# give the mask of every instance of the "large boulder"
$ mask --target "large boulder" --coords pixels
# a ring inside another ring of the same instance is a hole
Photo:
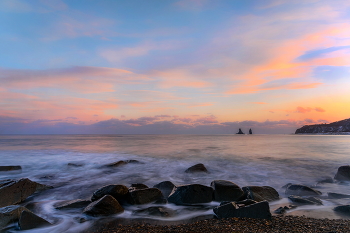
[[[337,172],[334,178],[335,180],[344,181],[350,181],[350,166],[348,165],[344,166],[339,167]]]
[[[129,192],[130,196],[130,200],[131,204],[145,204],[155,202],[162,202],[162,200],[166,200],[165,199],[162,193],[159,189],[155,188],[147,188],[145,189],[137,189]]]
[[[168,198],[168,201],[175,204],[180,205],[188,205],[211,202],[213,199],[213,194],[214,190],[210,187],[198,184],[192,184],[188,185],[184,185],[176,187],[173,192],[172,192]]]
[[[125,212],[123,208],[115,198],[110,195],[105,195],[105,196],[96,201],[93,202],[86,207],[83,212],[88,215],[95,216],[106,216],[120,213]]]
[[[123,185],[109,185],[102,187],[97,190],[94,192],[92,197],[91,198],[92,201],[95,201],[101,198],[106,195],[110,195],[114,197],[119,202],[125,202],[123,201],[127,200],[128,194],[129,192],[127,187]]]
[[[12,171],[21,170],[22,169],[21,166],[0,166],[0,171]]]
[[[132,191],[141,189],[145,189],[150,188],[146,185],[141,183],[133,183],[135,184],[131,184],[130,188],[129,186],[129,191]]]
[[[176,186],[170,181],[164,181],[162,182],[161,182],[153,186],[154,188],[158,188],[162,193],[165,198],[169,198],[168,197]]]
[[[66,209],[80,209],[84,208],[90,204],[92,202],[88,200],[76,199],[75,200],[61,201],[57,203],[54,204],[54,207],[57,209],[61,209],[59,210]]]
[[[302,197],[294,195],[290,195],[289,197],[288,195],[288,200],[289,198],[292,202],[297,203],[304,205],[323,205],[322,201],[318,198],[312,196],[310,197]]]
[[[273,187],[267,186],[245,186],[247,187],[242,187],[242,189],[245,193],[248,199],[250,199],[260,202],[265,200],[269,202],[272,201],[278,200],[280,199],[279,194]]]
[[[338,206],[333,209],[334,211],[342,214],[349,215],[350,215],[350,205],[340,205],[342,206]]]
[[[41,184],[32,181],[27,178],[22,178],[24,179],[14,180],[9,179],[7,180],[1,180],[0,183],[0,207],[17,204],[22,202],[23,201],[28,197],[37,191],[43,190],[51,187]]]
[[[8,206],[0,208],[0,229],[4,228],[7,225],[12,223],[17,222],[20,217],[21,212],[25,210],[28,211],[30,211],[26,208],[21,206],[15,205],[12,205]]]
[[[286,187],[285,194],[288,195],[306,196],[317,196],[322,195],[322,192],[319,191],[307,186],[298,184],[291,184]]]
[[[224,201],[236,201],[240,199],[243,195],[244,193],[242,189],[236,184],[230,181],[220,180],[215,180],[211,182],[211,187],[213,188],[214,192],[214,200],[219,202]]]
[[[260,202],[242,207],[239,207],[238,205],[233,202],[222,205],[214,208],[213,210],[216,215],[219,219],[224,218],[240,217],[241,218],[245,217],[248,218],[271,219],[271,215],[269,205],[267,201],[264,201]]]
[[[194,165],[185,170],[186,173],[192,173],[203,172],[208,173],[208,171],[206,167],[205,168],[204,164],[200,163],[195,165]]]
[[[53,225],[51,223],[44,219],[40,217],[29,211],[24,210],[21,214],[18,223],[21,230],[27,230],[42,227]]]

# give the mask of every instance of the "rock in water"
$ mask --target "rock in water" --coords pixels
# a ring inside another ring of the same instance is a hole
[[[146,185],[141,183],[133,183],[135,184],[131,184],[130,188],[129,186],[129,191],[132,191],[141,189],[145,189],[150,188]]]
[[[319,198],[313,197],[302,197],[294,195],[290,195],[289,197],[288,195],[288,199],[289,199],[293,202],[306,205],[321,205],[323,204],[321,200]]]
[[[204,164],[200,163],[195,165],[194,165],[184,171],[187,173],[203,172],[209,173],[208,172],[208,171],[206,167],[205,168]]]
[[[235,134],[244,134],[242,130],[240,129],[242,128],[239,128],[239,132]]]
[[[289,195],[306,196],[317,196],[322,195],[322,192],[319,191],[304,185],[296,184],[292,184],[288,186],[287,187],[285,193],[285,194]]]
[[[16,180],[1,180],[0,183],[0,207],[21,203],[23,201],[28,197],[37,191],[49,188],[49,186],[43,185],[32,181],[27,178],[22,178],[24,179]]]
[[[149,215],[154,216],[167,217],[171,217],[175,215],[176,211],[173,210],[165,207],[149,207],[149,208],[138,210],[133,211],[133,214],[138,215]]]
[[[344,181],[350,181],[350,166],[348,165],[344,166],[339,167],[337,172],[334,178],[335,180]]]
[[[145,204],[153,202],[160,201],[165,199],[160,190],[156,188],[148,188],[146,189],[140,189],[134,190],[129,192],[131,199],[131,203],[134,204]]]
[[[214,200],[219,202],[224,201],[236,201],[240,199],[244,193],[242,189],[236,184],[232,182],[223,180],[215,180],[211,182],[211,186],[214,190]]]
[[[21,170],[22,169],[21,166],[0,166],[0,171],[8,171]]]
[[[20,217],[21,214],[24,210],[29,211],[27,208],[21,206],[15,205],[11,205],[9,206],[8,206],[0,208],[0,229],[1,229],[7,225],[12,223],[17,222]]]
[[[19,226],[21,230],[27,230],[41,227],[50,226],[51,224],[51,223],[29,211],[24,210],[21,214],[19,221]]]
[[[83,212],[88,215],[95,216],[106,216],[120,213],[125,212],[123,208],[115,198],[110,195],[105,195],[105,196],[96,201],[93,202],[86,207]]]
[[[346,198],[350,198],[350,195],[346,194],[335,193],[329,192],[328,195],[329,198],[338,199]]]
[[[53,205],[57,209],[75,209],[84,208],[92,202],[88,200],[76,199],[75,200],[63,201],[59,202]]]
[[[94,192],[92,197],[91,198],[92,201],[95,201],[101,198],[106,195],[110,195],[114,197],[118,202],[122,202],[126,200],[129,192],[127,187],[123,185],[108,185],[100,188]]]
[[[161,182],[153,186],[154,188],[158,188],[162,193],[165,198],[168,198],[171,193],[176,186],[170,181],[164,181],[162,182]]]
[[[350,215],[350,205],[341,205],[343,206],[338,206],[333,209],[335,212],[338,212],[343,214]]]
[[[185,185],[179,186],[172,192],[168,198],[168,201],[175,204],[180,205],[190,205],[194,204],[207,203],[212,201],[213,199],[213,194],[214,190],[210,187],[198,184],[191,184],[189,185]]]
[[[271,219],[271,215],[269,205],[267,201],[263,201],[257,203],[242,207],[241,208],[233,202],[220,206],[214,208],[213,210],[216,215],[219,219],[224,218],[231,218],[235,217],[244,218],[242,217],[251,218]]]
[[[252,199],[259,202],[266,200],[267,201],[273,201],[278,200],[280,199],[279,194],[273,187],[267,186],[245,186],[247,187],[242,187],[242,190],[246,193],[247,197],[247,198]]]

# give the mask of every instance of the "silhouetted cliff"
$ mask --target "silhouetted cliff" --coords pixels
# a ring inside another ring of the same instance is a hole
[[[350,134],[350,118],[348,119],[347,119],[327,124],[326,124],[306,125],[296,130],[295,134]]]

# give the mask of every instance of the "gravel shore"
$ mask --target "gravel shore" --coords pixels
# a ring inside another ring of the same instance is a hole
[[[350,220],[338,219],[316,219],[297,216],[273,216],[271,220],[255,219],[241,218],[213,219],[203,220],[187,224],[170,225],[164,226],[164,225],[138,224],[127,225],[110,223],[104,225],[96,226],[85,233],[105,233],[128,232],[189,232],[193,233],[198,232],[257,232],[261,233],[264,232],[301,232],[305,233],[323,232],[331,233],[336,232],[350,232]]]

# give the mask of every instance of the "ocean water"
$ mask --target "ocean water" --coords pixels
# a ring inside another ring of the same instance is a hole
[[[29,201],[38,203],[38,214],[56,224],[50,228],[50,232],[77,232],[89,227],[90,222],[80,223],[75,219],[84,216],[78,211],[65,211],[53,209],[53,204],[60,200],[88,199],[97,188],[110,184],[121,184],[129,186],[133,183],[143,183],[151,187],[159,182],[168,180],[177,185],[196,183],[210,186],[211,181],[219,179],[231,181],[242,187],[249,185],[266,185],[274,187],[280,194],[281,200],[270,203],[271,211],[278,207],[291,204],[286,197],[282,186],[288,183],[295,183],[313,186],[327,196],[327,192],[336,192],[350,195],[350,183],[316,184],[325,177],[334,177],[338,166],[350,164],[350,136],[344,135],[1,135],[0,140],[0,165],[22,165],[22,173],[10,172],[0,172],[0,179],[15,179],[25,177],[37,182],[56,187],[34,196]],[[343,218],[348,217],[338,215],[331,210],[336,206],[342,204],[349,204],[349,199],[328,200],[323,199],[324,206],[306,206],[300,207],[288,213],[292,215],[304,215],[312,217]],[[193,210],[189,211],[184,207],[167,204],[168,207],[178,211],[179,215],[172,218],[155,218],[162,221],[168,221],[179,220],[208,214],[212,214],[212,210],[204,209]],[[103,165],[121,160],[132,160],[142,162],[137,164],[132,163],[109,170],[101,169]],[[198,163],[203,163],[210,173],[191,174],[183,172],[189,167]],[[135,218],[132,214],[133,210],[150,206],[132,206],[117,217],[128,218]],[[27,232],[47,232],[47,228],[31,230]],[[83,165],[78,167],[68,166],[68,162]],[[214,202],[207,205],[217,206]]]

